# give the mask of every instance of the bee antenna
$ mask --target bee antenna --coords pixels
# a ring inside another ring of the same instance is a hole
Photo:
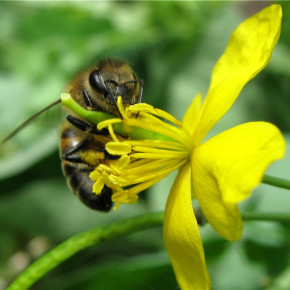
[[[61,101],[60,99],[59,99],[41,110],[35,114],[33,115],[28,119],[11,132],[6,138],[2,140],[0,144],[4,144],[6,142],[14,136],[20,131],[33,120],[41,114],[49,109],[54,106],[62,102]]]

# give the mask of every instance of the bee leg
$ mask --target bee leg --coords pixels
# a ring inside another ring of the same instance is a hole
[[[66,151],[62,154],[62,159],[70,162],[77,163],[83,163],[87,164],[81,158],[79,154],[73,154],[79,151],[85,151],[84,149],[89,145],[89,141],[86,139],[84,139],[84,140],[78,143],[78,144]],[[112,155],[106,151],[105,147],[99,150],[99,151],[104,153],[104,160],[116,160],[120,158],[120,156],[118,155]]]
[[[72,125],[76,127],[82,131],[86,132],[90,130],[92,126],[81,120],[70,115],[66,117],[67,121],[71,123]]]
[[[89,110],[90,109],[94,110],[96,109],[91,99],[91,98],[85,90],[83,92],[83,99],[85,103]]]
[[[70,115],[66,117],[68,121],[69,122],[74,126],[82,131],[87,132],[98,135],[109,135],[108,130],[100,130],[102,131],[97,130],[96,126],[93,126],[81,120]]]
[[[111,155],[111,154],[107,152],[105,148],[100,149],[100,152],[104,152],[105,158],[105,160],[116,160],[120,158],[122,156],[118,155]]]
[[[88,140],[84,139],[84,140],[80,142],[76,145],[72,147],[68,150],[62,154],[62,159],[63,159],[70,162],[77,163],[85,163],[81,158],[79,154],[77,155],[72,155],[75,153],[85,148],[89,144]]]

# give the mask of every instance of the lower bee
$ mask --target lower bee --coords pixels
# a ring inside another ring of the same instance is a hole
[[[90,174],[98,164],[91,164],[83,157],[86,153],[93,152],[99,155],[99,162],[108,159],[114,159],[115,157],[108,154],[105,150],[104,143],[100,142],[100,136],[104,135],[108,135],[108,132],[101,132],[97,130],[96,125],[71,112],[63,123],[60,139],[60,153],[63,171],[66,177],[68,185],[78,198],[86,205],[92,209],[105,212],[109,211],[112,206],[112,191],[109,187],[105,186],[100,194],[97,195],[92,192],[93,182],[89,176]],[[105,59],[100,61],[97,65],[77,75],[67,86],[66,90],[79,105],[88,110],[99,111],[105,112],[119,117],[120,115],[116,102],[118,97],[121,96],[124,106],[132,105],[141,101],[143,90],[143,80],[138,79],[137,75],[128,64],[120,60]],[[10,134],[2,143],[7,141],[32,120],[40,114],[61,101],[57,101],[39,112],[30,118]]]

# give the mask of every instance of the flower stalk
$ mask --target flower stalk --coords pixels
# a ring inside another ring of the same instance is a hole
[[[44,276],[47,273],[55,268],[60,264],[81,251],[87,248],[122,236],[150,228],[158,227],[162,227],[164,219],[164,215],[163,211],[158,213],[151,213],[142,215],[122,221],[105,226],[94,228],[85,232],[76,235],[70,238],[51,250],[32,264],[13,281],[7,289],[8,290],[23,290],[28,289]],[[251,213],[243,213],[243,220],[250,221],[290,222],[290,214],[257,213]],[[195,210],[197,220],[203,220],[203,216],[199,210]]]
[[[70,238],[50,251],[31,265],[13,281],[11,285],[6,290],[24,290],[30,287],[42,277],[57,266],[82,250],[91,246],[125,235],[145,229],[162,226],[163,220],[163,212],[159,213],[153,213],[142,215],[119,222],[114,223],[109,225],[95,228],[76,235]]]
[[[290,190],[290,180],[279,178],[264,174],[262,182],[266,184],[281,188]]]

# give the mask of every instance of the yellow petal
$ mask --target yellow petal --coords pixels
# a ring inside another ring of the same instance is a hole
[[[212,78],[208,94],[203,104],[200,119],[194,136],[198,145],[202,140],[215,123],[225,114],[235,101],[245,84],[261,71],[269,61],[273,50],[279,38],[281,25],[282,11],[280,5],[274,4],[264,9],[260,12],[243,22],[232,34],[224,54],[221,57],[215,66],[212,74]]]
[[[182,122],[183,126],[187,129],[189,133],[193,134],[193,133],[195,130],[198,119],[199,121],[199,116],[201,105],[201,94],[198,94],[193,100],[191,104],[187,110],[183,118]]]
[[[203,248],[196,219],[193,211],[191,199],[191,171],[190,164],[186,163],[180,170],[172,188],[166,206],[163,233],[165,245],[171,261],[178,283],[181,289],[210,289],[210,278],[206,267]]]
[[[240,214],[236,204],[249,196],[254,188],[259,185],[268,166],[274,161],[280,159],[284,156],[286,144],[280,132],[274,125],[264,122],[251,122],[235,127],[216,136],[206,142],[195,148],[191,156],[192,172],[194,190],[202,209],[208,220],[218,233],[223,237],[229,240],[236,240],[240,238],[242,231],[242,224]]]

